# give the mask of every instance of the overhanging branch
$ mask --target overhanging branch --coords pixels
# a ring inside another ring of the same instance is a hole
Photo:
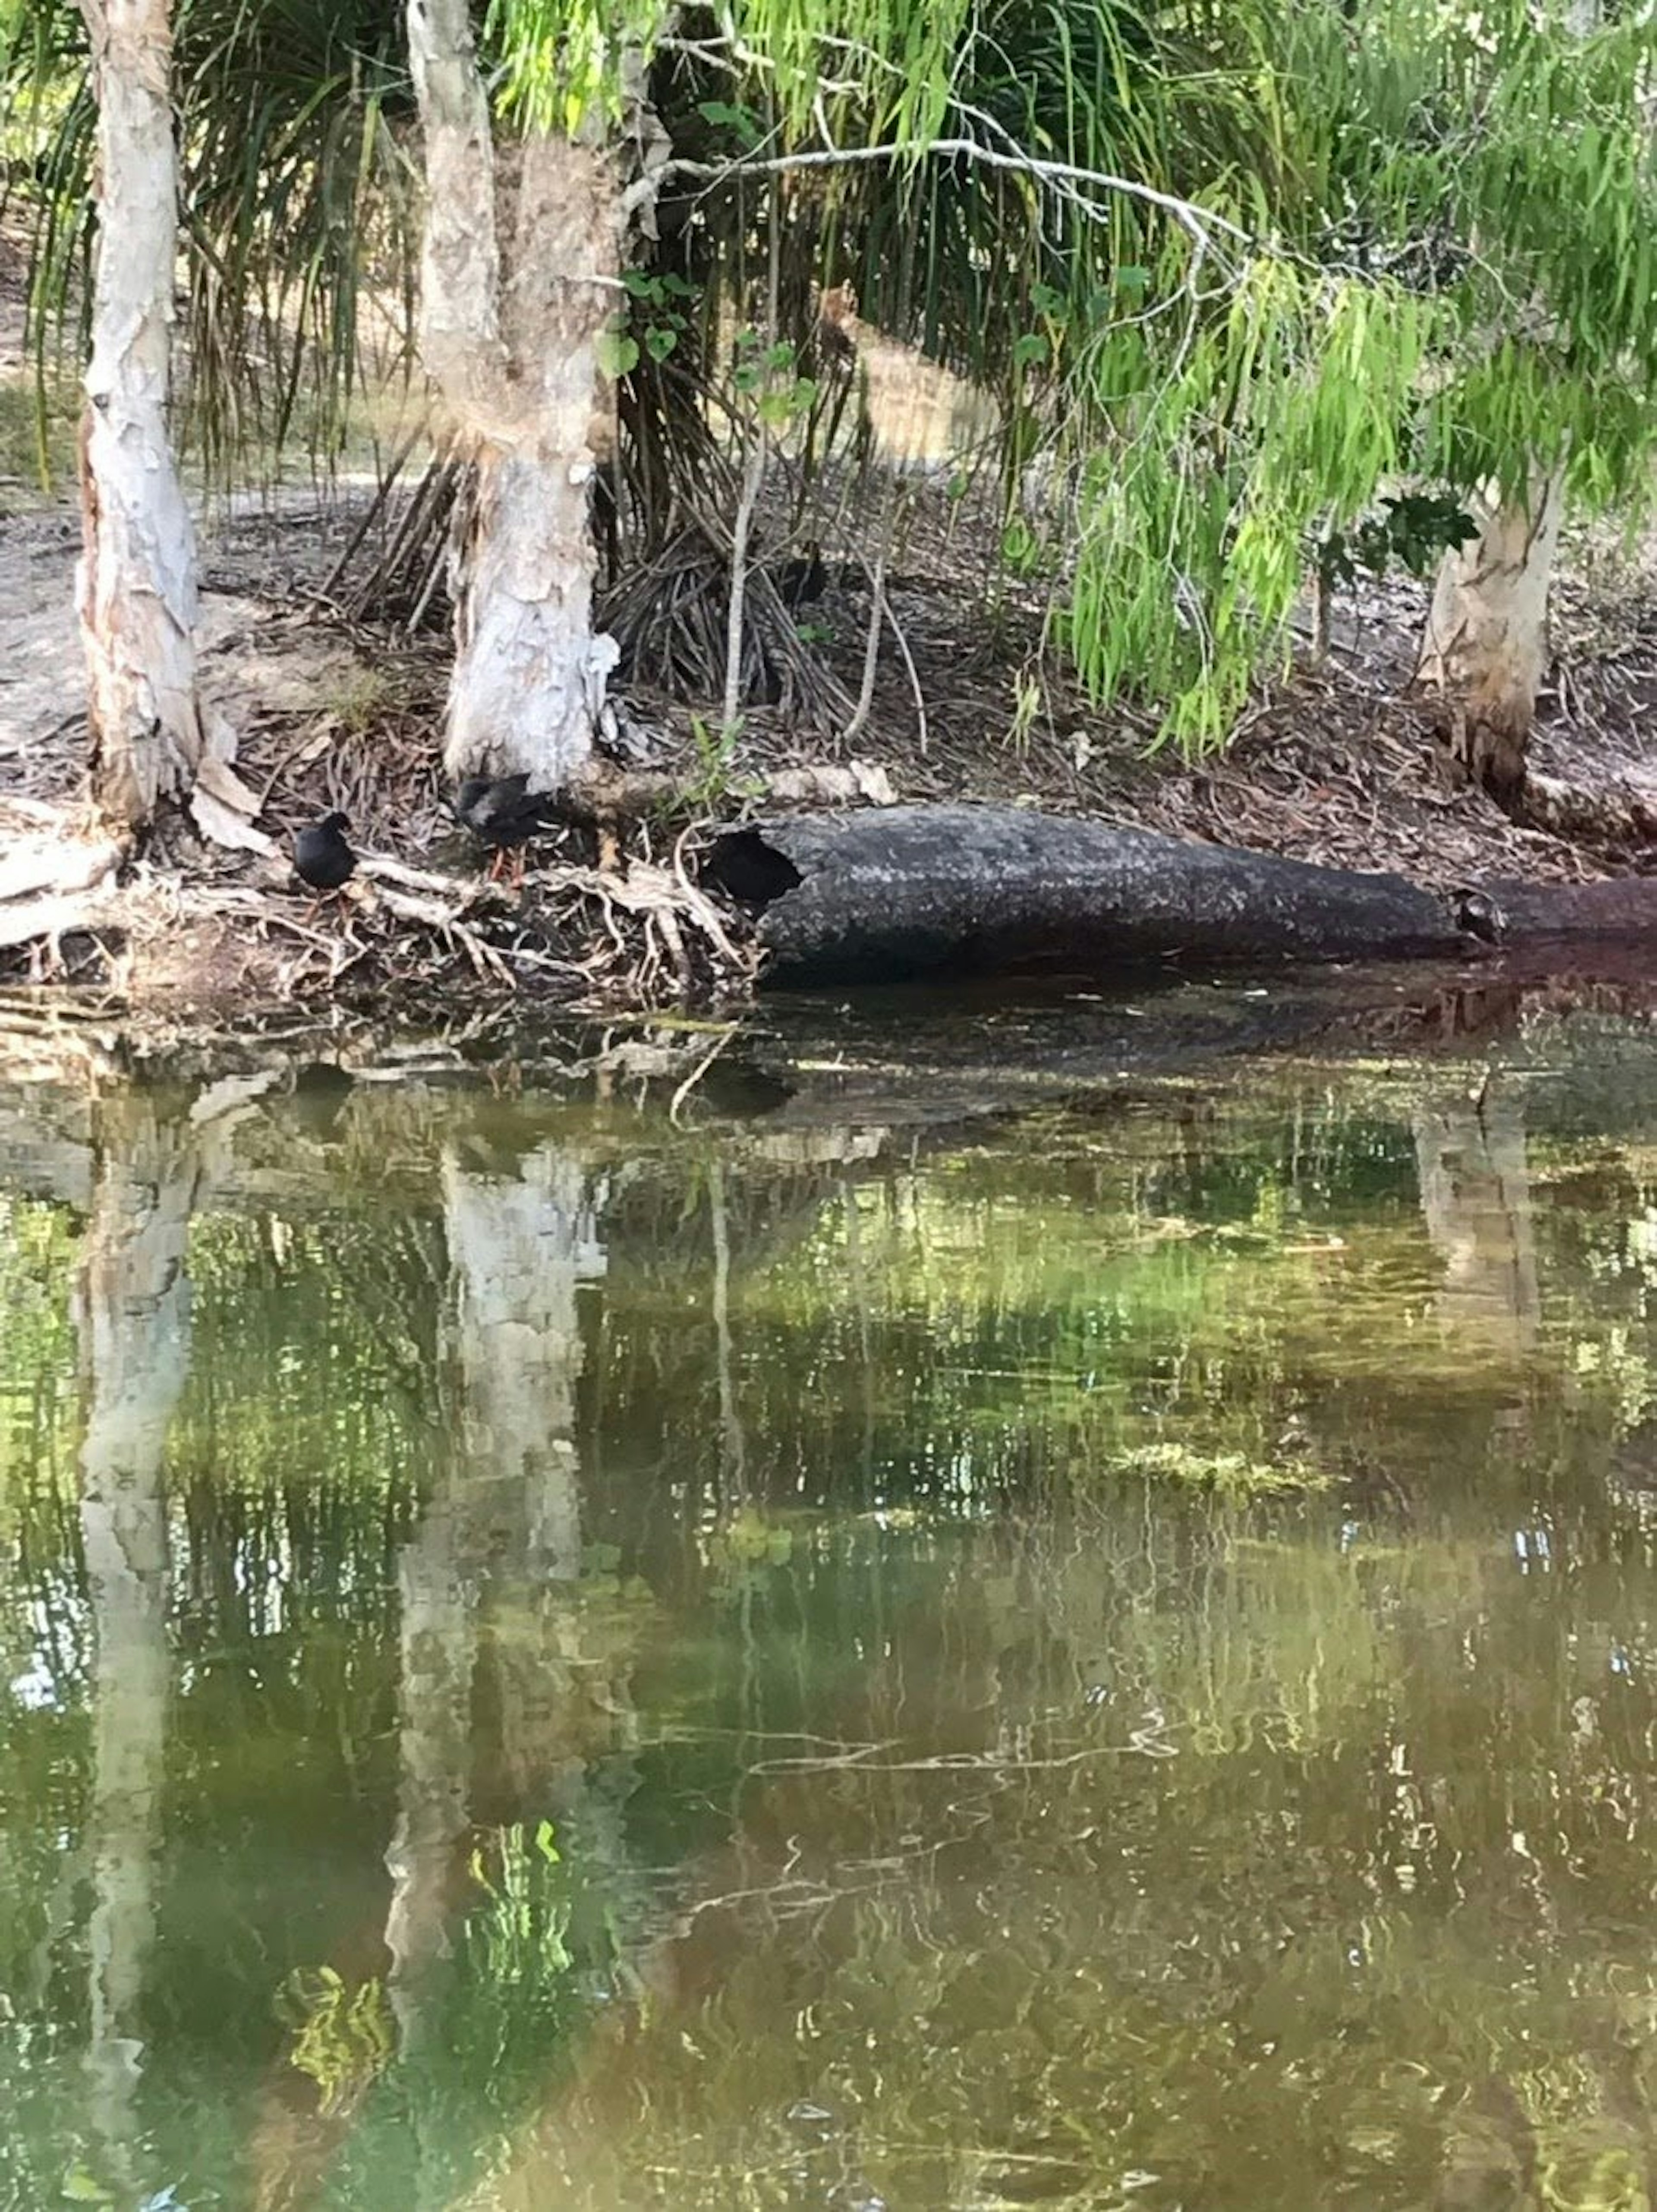
[[[661,176],[700,181],[709,185],[742,178],[876,162],[885,163],[926,157],[958,158],[1023,175],[1061,192],[1067,201],[1091,220],[1104,222],[1107,211],[1087,197],[1090,192],[1126,198],[1164,213],[1205,252],[1212,251],[1217,234],[1252,249],[1257,243],[1241,226],[1193,203],[1133,179],[1067,162],[1043,159],[1018,151],[993,149],[969,137],[899,141],[890,144],[804,149],[793,153],[716,163],[676,160],[666,164]]]

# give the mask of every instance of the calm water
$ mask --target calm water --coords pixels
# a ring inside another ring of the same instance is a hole
[[[1093,1038],[1126,1073],[971,1119],[972,1043],[941,1074],[882,1078],[838,1041],[767,1066],[670,1034],[600,1067],[453,1069],[39,1080],[0,1095],[0,2203],[140,2207],[992,2212],[992,2208],[1647,2207],[1657,2164],[1657,1036],[1640,1021],[1541,1016],[1477,1053],[1135,1071],[1131,1009]]]

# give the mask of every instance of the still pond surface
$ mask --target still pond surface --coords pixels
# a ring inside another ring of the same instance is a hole
[[[1651,1024],[1577,1012],[1470,1053],[1148,1073],[973,1119],[936,1085],[762,1071],[681,1039],[665,1079],[539,1068],[36,1083],[0,1091],[0,2194],[8,2209],[796,2211],[1647,2206],[1657,2168],[1657,1045]]]

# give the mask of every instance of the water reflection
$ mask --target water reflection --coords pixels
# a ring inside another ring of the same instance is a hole
[[[1534,1255],[1522,1098],[1511,1084],[1482,1081],[1472,1093],[1423,1103],[1416,1115],[1415,1128],[1422,1205],[1429,1237],[1446,1263],[1444,1279],[1435,1303],[1442,1323],[1472,1344],[1504,1348],[1517,1358],[1534,1345],[1540,1322],[1540,1302]]]
[[[12,1191],[0,1212],[0,1523],[12,1565],[0,1591],[0,2202],[391,2208],[1636,2205],[1652,2186],[1657,1983],[1645,1933],[1655,1860],[1652,1300],[1657,1263],[1657,1122],[1649,1038],[1564,1025],[1501,1067],[1237,1073],[950,1126],[886,1106],[760,1080],[669,1116],[681,1084],[522,1085],[513,1096],[445,1076],[46,1089],[0,1107]]]
[[[93,1133],[94,1170],[79,1301],[86,1411],[79,1522],[95,1656],[92,1684],[92,1786],[86,1824],[93,1898],[88,1924],[90,2122],[103,2150],[104,2171],[130,2185],[141,1997],[154,1936],[154,1863],[160,1840],[171,1657],[167,1639],[167,1541],[162,1474],[167,1435],[185,1382],[189,1358],[190,1292],[185,1255],[201,1165],[190,1126],[141,1096],[127,1092],[98,1103]]]

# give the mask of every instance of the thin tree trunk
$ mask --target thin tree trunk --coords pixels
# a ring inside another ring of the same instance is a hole
[[[426,366],[448,415],[457,451],[472,460],[477,479],[466,534],[452,549],[457,653],[450,693],[444,763],[451,777],[527,771],[536,789],[561,788],[586,765],[616,646],[592,628],[596,556],[588,516],[592,488],[614,408],[598,365],[598,339],[622,300],[618,281],[624,204],[618,170],[602,150],[546,133],[531,132],[507,162],[497,159],[465,0],[410,0],[407,16],[413,73],[424,132],[428,204],[422,263],[422,340]]]
[[[203,749],[195,655],[197,574],[193,528],[169,441],[167,417],[177,240],[178,173],[170,91],[171,35],[169,0],[82,0],[90,40],[97,110],[99,234],[82,449],[84,551],[76,586],[88,663],[94,790],[103,811],[119,824],[141,829],[162,803],[187,798]]]
[[[1527,501],[1502,502],[1495,492],[1472,503],[1480,535],[1446,556],[1440,569],[1417,670],[1419,679],[1447,701],[1449,750],[1470,777],[1510,812],[1523,804],[1529,738],[1547,651],[1548,599],[1562,517],[1563,473],[1557,470],[1534,472]]]

